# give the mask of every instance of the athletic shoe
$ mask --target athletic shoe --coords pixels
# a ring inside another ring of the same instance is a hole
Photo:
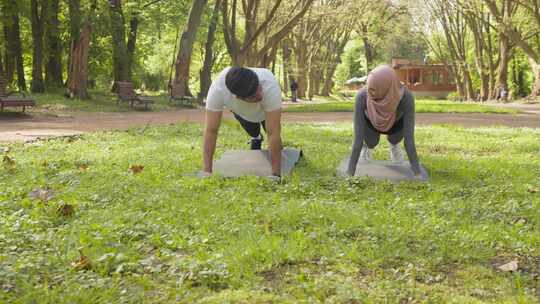
[[[250,142],[249,140],[250,145],[250,149],[253,150],[261,150],[263,139],[262,135],[259,135],[259,136],[255,138],[251,138]]]
[[[395,163],[399,163],[404,161],[404,156],[402,151],[398,144],[394,145],[390,144],[390,157],[391,161]]]
[[[373,160],[372,155],[372,149],[370,149],[365,145],[364,144],[360,153],[360,161],[364,162],[368,162]]]

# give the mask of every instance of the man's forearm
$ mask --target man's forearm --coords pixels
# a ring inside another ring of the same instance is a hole
[[[213,168],[213,157],[215,150],[217,138],[217,132],[215,132],[205,131],[204,139],[203,152],[203,167],[205,172],[207,172],[211,173]]]
[[[277,135],[271,135],[269,138],[269,147],[271,160],[272,174],[277,175],[281,175],[281,163],[282,153],[281,155],[282,145],[281,137],[278,133]]]

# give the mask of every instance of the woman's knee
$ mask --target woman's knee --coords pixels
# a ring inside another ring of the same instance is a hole
[[[396,134],[394,135],[388,135],[387,139],[390,144],[394,145],[398,144],[402,141],[404,137],[403,134]]]

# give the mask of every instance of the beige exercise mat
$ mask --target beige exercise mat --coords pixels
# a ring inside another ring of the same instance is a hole
[[[232,151],[227,151],[222,154],[221,158],[214,163],[214,173],[227,177],[235,177],[247,175],[258,176],[268,176],[272,175],[270,157],[268,150],[234,150]],[[282,176],[289,175],[296,164],[302,156],[302,151],[294,149],[282,149],[282,164],[281,172]]]
[[[409,162],[394,163],[390,161],[359,161],[356,168],[355,176],[362,177],[368,176],[377,180],[387,180],[395,182],[402,181],[427,181],[429,177],[425,168],[421,165],[421,175],[416,177],[410,166]],[[350,157],[348,157],[342,161],[338,169],[338,175],[346,175]]]

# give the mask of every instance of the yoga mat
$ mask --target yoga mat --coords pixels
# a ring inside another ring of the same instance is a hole
[[[222,154],[221,158],[214,162],[214,173],[227,177],[235,177],[247,175],[258,176],[270,176],[272,173],[271,168],[270,155],[268,150],[231,150]],[[295,149],[282,149],[282,158],[281,175],[283,176],[291,174],[293,168],[302,156],[302,151]]]

